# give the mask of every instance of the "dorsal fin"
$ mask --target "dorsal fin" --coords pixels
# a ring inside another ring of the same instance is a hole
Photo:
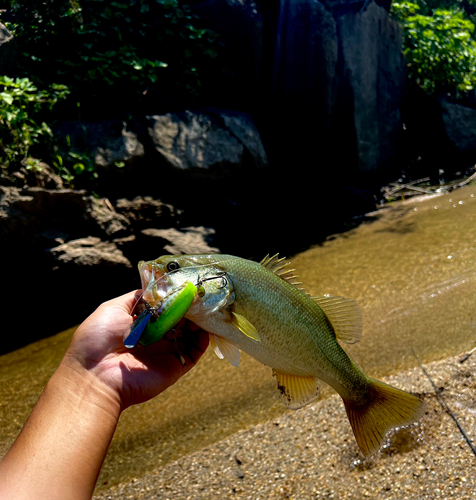
[[[282,279],[286,281],[293,286],[304,293],[304,289],[299,287],[298,285],[302,285],[302,282],[297,281],[298,276],[294,275],[294,269],[284,269],[292,262],[284,262],[286,257],[280,258],[278,253],[273,256],[269,258],[269,254],[259,263],[264,267],[275,274]]]
[[[357,343],[361,339],[363,327],[361,310],[357,302],[351,299],[340,297],[325,297],[311,297],[322,310],[328,319],[334,329],[337,339],[343,342],[351,344]]]

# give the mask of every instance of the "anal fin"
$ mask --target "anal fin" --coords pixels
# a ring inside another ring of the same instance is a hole
[[[318,399],[319,395],[318,381],[316,377],[305,377],[287,374],[273,369],[273,375],[276,377],[279,390],[283,401],[287,408],[295,410],[300,408]]]

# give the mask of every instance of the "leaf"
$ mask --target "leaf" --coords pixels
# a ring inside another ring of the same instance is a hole
[[[5,101],[8,105],[11,105],[13,103],[13,99],[14,100],[12,95],[4,92],[2,92],[1,94],[0,92],[0,96],[4,102]]]

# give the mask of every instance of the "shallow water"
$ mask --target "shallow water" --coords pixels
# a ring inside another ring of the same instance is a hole
[[[292,258],[293,266],[312,295],[332,294],[355,298],[363,308],[364,336],[360,343],[347,349],[369,375],[382,376],[416,364],[412,349],[426,362],[471,349],[476,343],[476,187],[468,186],[449,194],[400,202],[370,215],[357,228],[329,238],[326,242]],[[114,483],[157,467],[186,453],[190,453],[241,429],[272,418],[286,410],[280,401],[270,370],[244,355],[240,367],[236,369],[218,358],[209,350],[199,365],[173,387],[151,402],[129,409],[123,414],[97,486]],[[44,386],[62,357],[72,333],[72,329],[0,357],[0,455],[4,454],[21,428]]]

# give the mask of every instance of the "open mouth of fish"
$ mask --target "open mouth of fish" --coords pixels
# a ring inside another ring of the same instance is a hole
[[[153,262],[140,261],[138,265],[141,280],[142,294],[142,299],[153,307],[159,302],[171,291],[172,283],[167,274],[164,274],[158,265]]]

